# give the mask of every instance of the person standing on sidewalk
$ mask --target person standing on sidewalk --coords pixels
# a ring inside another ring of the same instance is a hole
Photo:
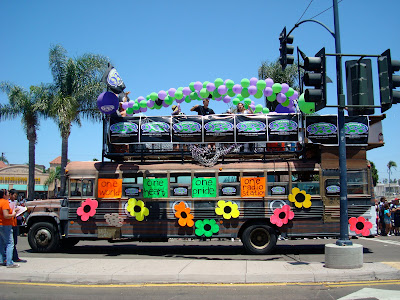
[[[19,267],[19,264],[15,264],[12,259],[14,246],[12,230],[12,218],[16,217],[16,212],[11,210],[9,203],[7,199],[5,199],[7,193],[3,190],[0,190],[0,247],[1,263],[9,268],[15,268]]]
[[[17,221],[17,217],[15,217],[11,220],[13,220],[12,228],[13,234],[13,239],[14,245],[13,256],[12,260],[15,262],[26,263],[27,261],[28,260],[21,259],[19,258],[17,250],[17,246],[19,231],[19,229]],[[14,207],[15,208],[17,207],[18,203],[17,199],[18,195],[17,191],[15,189],[11,189],[9,192],[9,199],[10,207]]]

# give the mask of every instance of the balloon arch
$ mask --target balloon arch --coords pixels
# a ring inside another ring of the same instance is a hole
[[[252,96],[256,99],[260,99],[264,96],[271,102],[278,101],[275,112],[280,113],[293,113],[296,111],[295,102],[297,101],[298,107],[302,112],[307,114],[315,112],[315,104],[305,102],[303,93],[299,98],[299,93],[285,83],[275,83],[270,77],[262,81],[254,77],[250,79],[245,78],[241,80],[240,84],[236,84],[230,79],[225,80],[218,78],[213,82],[206,81],[202,83],[199,81],[190,83],[188,87],[171,88],[167,91],[161,89],[158,93],[153,92],[146,97],[140,96],[134,100],[130,100],[122,103],[122,108],[126,110],[127,117],[140,112],[145,112],[149,109],[159,109],[170,106],[175,102],[179,104],[184,102],[189,103],[195,100],[200,100],[208,98],[227,103],[231,103],[235,106],[242,102],[247,110],[248,106],[256,113],[270,113],[269,109],[261,104],[257,104],[248,97]],[[112,93],[107,92],[100,95],[97,102],[99,109],[106,114],[112,114],[118,107],[118,98]]]

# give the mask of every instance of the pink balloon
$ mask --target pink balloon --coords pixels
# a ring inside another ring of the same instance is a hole
[[[172,88],[171,87],[168,91],[168,93],[170,97],[174,97],[175,95],[176,89]]]
[[[291,100],[295,100],[298,99],[298,95],[299,96],[297,91],[294,91],[294,94],[288,98]]]
[[[282,94],[283,93],[278,93],[276,99],[278,103],[284,103],[286,100],[286,95]]]
[[[227,93],[227,89],[225,85],[220,85],[218,88],[218,93],[222,95],[226,94]]]
[[[273,93],[273,91],[271,87],[266,87],[263,92],[265,97],[271,96]]]
[[[257,92],[257,87],[253,85],[252,85],[248,87],[248,91],[250,95],[255,95]]]
[[[191,91],[189,87],[184,87],[182,91],[183,95],[187,96],[190,95]]]
[[[289,89],[289,85],[286,83],[284,83],[281,85],[282,87],[281,93],[286,94]]]
[[[216,87],[215,88],[215,84],[210,82],[211,83],[208,83],[206,87],[207,91],[212,92],[214,91]]]
[[[203,88],[203,84],[199,81],[198,81],[194,83],[194,87],[196,91],[199,91]]]
[[[229,103],[231,101],[231,97],[227,95],[223,97],[223,102],[225,103]]]
[[[256,85],[258,81],[258,79],[254,77],[253,76],[250,80],[250,86],[256,86]]]
[[[266,80],[265,78],[266,86],[269,87],[273,87],[271,86],[275,83],[274,82],[271,78],[267,78]]]
[[[163,90],[161,90],[160,92],[159,90],[158,97],[159,99],[164,100],[166,98],[167,94],[167,92]]]
[[[242,90],[242,86],[239,84],[235,84],[232,89],[235,94],[240,94]]]

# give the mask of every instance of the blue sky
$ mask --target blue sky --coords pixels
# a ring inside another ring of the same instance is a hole
[[[69,56],[76,57],[89,52],[108,56],[119,72],[133,98],[168,89],[187,86],[192,81],[213,81],[217,78],[230,79],[238,83],[243,78],[257,77],[257,70],[263,60],[274,61],[279,55],[279,35],[285,25],[289,31],[299,19],[311,0],[264,1],[214,1],[172,1],[120,1],[111,3],[103,0],[69,1],[20,1],[2,0],[0,4],[1,45],[0,50],[2,69],[0,81],[10,81],[27,89],[31,86],[53,81],[48,65],[48,52],[51,45],[60,44],[68,51]],[[342,53],[380,54],[390,47],[393,59],[400,59],[400,41],[398,37],[400,1],[386,0],[343,0],[339,6]],[[390,178],[400,178],[400,141],[398,137],[400,112],[400,103],[389,110],[383,123],[385,146],[368,152],[368,158],[376,164],[381,179],[387,177],[386,165],[390,159],[399,165]],[[101,139],[102,129],[100,123],[84,122],[82,127],[73,126],[69,142],[69,160],[84,160],[101,159]],[[11,163],[28,163],[28,143],[19,119],[0,122],[0,129],[2,140],[0,149]],[[334,53],[334,39],[325,29],[314,23],[305,23],[294,31],[294,45],[310,56],[326,46],[326,53]],[[36,163],[45,165],[61,154],[61,141],[57,127],[51,120],[41,120],[36,148]],[[309,19],[333,5],[331,0],[314,0],[301,20]],[[333,9],[329,10],[315,18],[334,30]],[[337,104],[336,87],[334,83],[328,86],[328,104]],[[375,104],[379,103],[379,85],[376,79],[376,58],[373,61]],[[328,76],[335,81],[336,76],[334,58],[328,58]],[[212,101],[211,106],[218,114],[226,111],[228,105]],[[321,113],[334,114],[338,110],[326,107]],[[170,115],[170,108],[163,108],[157,114]],[[0,103],[7,103],[7,96],[1,92]],[[187,113],[192,105],[183,103],[183,111]],[[263,103],[260,98],[256,103]]]

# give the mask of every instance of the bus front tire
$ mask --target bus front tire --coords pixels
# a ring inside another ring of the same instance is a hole
[[[277,236],[274,230],[270,226],[266,225],[257,224],[255,225],[251,225],[244,230],[241,239],[245,249],[249,254],[264,255],[269,253],[273,249],[276,244]]]
[[[46,222],[40,222],[33,225],[29,230],[28,236],[28,240],[29,244],[34,252],[39,252],[43,253],[52,252],[58,248],[59,244],[59,235],[56,227],[54,224]]]

